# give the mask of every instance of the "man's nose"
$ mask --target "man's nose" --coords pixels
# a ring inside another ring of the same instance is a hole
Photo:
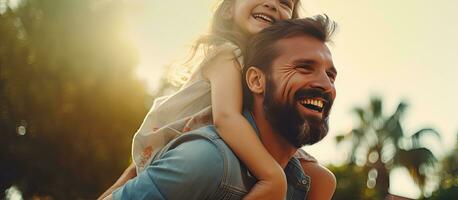
[[[326,72],[322,72],[324,73],[320,73],[309,83],[310,87],[317,89],[319,89],[325,92],[331,92],[335,89],[334,84],[331,80],[331,79],[327,74]]]

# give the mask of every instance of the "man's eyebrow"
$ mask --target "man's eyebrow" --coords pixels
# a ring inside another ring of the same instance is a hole
[[[316,62],[315,60],[311,59],[301,58],[303,59],[294,60],[293,63],[294,65],[303,64],[315,64]]]
[[[294,60],[292,63],[293,66],[302,65],[300,64],[305,64],[312,65],[317,63],[314,59],[300,58],[302,59]],[[336,67],[333,65],[331,65],[329,69],[328,68],[327,72],[328,70],[337,75],[338,72],[337,71]]]

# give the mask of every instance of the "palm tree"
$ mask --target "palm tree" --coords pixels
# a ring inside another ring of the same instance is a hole
[[[425,169],[434,167],[437,160],[431,151],[421,145],[421,140],[427,133],[440,138],[438,132],[431,128],[423,128],[410,135],[405,134],[401,124],[401,118],[407,107],[405,102],[399,103],[395,112],[388,116],[384,116],[383,111],[382,100],[378,97],[371,97],[370,104],[367,108],[357,106],[354,110],[359,120],[359,125],[347,133],[336,137],[337,142],[350,141],[352,145],[349,157],[349,164],[363,163],[368,172],[367,186],[376,188],[382,196],[386,196],[388,192],[390,180],[389,179],[389,172],[395,167],[405,167],[419,188],[423,191],[426,180],[426,173]]]

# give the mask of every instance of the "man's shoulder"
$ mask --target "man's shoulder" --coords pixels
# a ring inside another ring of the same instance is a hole
[[[214,126],[210,124],[209,126],[205,126],[183,134],[169,142],[163,149],[159,152],[154,160],[159,159],[167,154],[168,151],[179,149],[179,152],[183,154],[190,160],[197,161],[204,165],[210,162],[215,162],[215,158],[220,161],[225,165],[232,164],[232,165],[239,164],[238,160],[227,145],[224,142],[218,134]]]
[[[191,144],[202,146],[203,149],[208,149],[210,150],[215,148],[216,147],[221,148],[225,146],[225,144],[220,137],[216,131],[214,125],[209,125],[194,130],[189,132],[184,133],[170,141],[162,150],[160,154],[164,152],[174,148],[185,143],[193,143]]]
[[[134,178],[114,193],[116,199],[168,199],[172,200],[177,199],[214,199],[214,195],[223,194],[221,186],[224,182],[224,177],[226,177],[226,159],[220,151],[211,135],[209,131],[198,133],[192,133],[181,136],[173,140],[163,148],[146,168]]]
[[[180,149],[180,153],[186,154],[190,158],[200,158],[196,160],[204,162],[206,158],[207,159],[213,159],[216,157],[220,158],[225,157],[221,154],[224,153],[219,149],[223,148],[222,140],[216,132],[213,126],[206,126],[183,134],[172,140],[159,152],[154,160],[159,159],[165,155],[172,150]]]

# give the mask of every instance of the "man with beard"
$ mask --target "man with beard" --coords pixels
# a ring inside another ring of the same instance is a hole
[[[244,53],[245,57],[243,74],[244,82],[244,115],[256,131],[266,149],[285,171],[288,187],[286,200],[330,199],[335,187],[335,180],[331,173],[315,163],[302,162],[294,156],[303,145],[317,143],[327,134],[329,114],[336,94],[334,83],[337,73],[332,60],[331,54],[325,43],[328,41],[336,25],[325,16],[316,16],[311,18],[283,21],[272,25],[253,37]],[[247,170],[230,149],[218,135],[214,126],[209,125],[189,132],[173,140],[157,154],[148,168],[113,193],[113,199],[242,199],[257,181]],[[206,73],[212,73],[211,69]]]

